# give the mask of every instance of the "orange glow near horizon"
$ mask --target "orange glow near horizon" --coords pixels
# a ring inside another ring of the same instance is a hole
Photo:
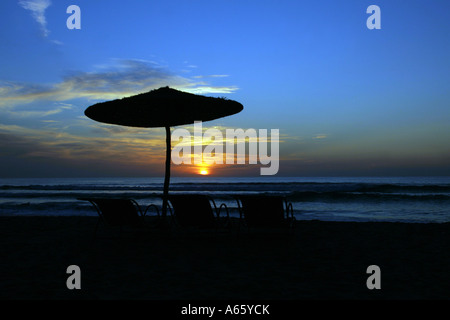
[[[208,175],[209,173],[207,169],[203,168],[201,168],[199,172],[201,175]]]

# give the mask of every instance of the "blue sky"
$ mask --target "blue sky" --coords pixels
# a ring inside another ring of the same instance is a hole
[[[237,100],[244,105],[244,112],[205,124],[222,128],[280,129],[280,175],[292,176],[405,175],[450,175],[450,65],[449,61],[450,5],[447,1],[183,1],[105,1],[7,0],[0,3],[0,177],[99,176],[156,176],[164,174],[164,130],[126,128],[97,123],[84,116],[83,111],[92,104],[155,89],[166,85],[187,91]],[[222,165],[211,170],[212,175],[257,175],[260,171],[254,166]],[[373,3],[381,8],[381,30],[368,30],[366,8]],[[81,30],[69,30],[65,23],[70,16],[65,9],[73,3],[81,8]],[[187,166],[173,166],[174,176],[192,173]]]

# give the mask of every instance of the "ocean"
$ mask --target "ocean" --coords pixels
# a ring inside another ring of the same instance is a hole
[[[450,177],[387,177],[383,178],[367,177],[348,178],[336,177],[311,178],[301,177],[284,178],[280,177],[230,178],[207,177],[203,176],[194,178],[171,178],[170,193],[201,193],[211,195],[217,204],[225,203],[230,209],[230,215],[238,217],[237,205],[232,195],[258,193],[285,195],[293,205],[296,220],[414,222],[421,223],[438,222],[450,222]],[[50,216],[97,216],[96,210],[87,202],[76,199],[80,197],[123,197],[134,198],[143,208],[151,203],[161,206],[162,200],[163,178],[69,178],[39,179],[0,179],[0,216],[23,216],[27,215]]]

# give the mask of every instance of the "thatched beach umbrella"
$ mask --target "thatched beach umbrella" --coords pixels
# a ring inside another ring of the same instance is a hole
[[[240,112],[243,108],[242,104],[232,100],[221,98],[208,97],[184,92],[167,87],[163,87],[155,90],[133,96],[95,104],[89,107],[85,111],[85,115],[93,120],[105,123],[125,126],[150,128],[157,127],[164,127],[166,131],[166,153],[165,174],[163,200],[163,216],[166,216],[167,204],[167,197],[169,188],[170,178],[171,142],[171,131],[170,127],[191,124],[198,120],[203,122],[213,120]]]

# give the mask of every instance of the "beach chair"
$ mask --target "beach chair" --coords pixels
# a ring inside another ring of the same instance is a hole
[[[257,228],[269,230],[280,229],[286,229],[293,230],[295,223],[295,218],[293,214],[293,208],[291,203],[287,201],[284,196],[266,195],[241,195],[236,197],[240,218],[239,228],[241,225],[247,228],[247,230]]]
[[[213,230],[217,231],[222,230],[229,230],[230,225],[228,207],[223,203],[218,207],[213,199],[209,195],[195,194],[176,194],[174,195],[168,195],[168,205],[169,211],[174,222],[177,227],[182,228],[186,230],[187,228],[194,229]],[[225,215],[221,216],[221,209],[225,209]]]
[[[109,227],[118,229],[121,234],[126,227],[138,228],[142,228],[146,226],[144,219],[149,209],[151,208],[155,209],[158,217],[159,217],[159,210],[157,206],[153,204],[151,204],[143,211],[136,201],[132,199],[118,198],[78,198],[78,200],[89,201],[97,211],[99,218],[95,228],[93,238],[96,238],[98,229],[101,223]]]

